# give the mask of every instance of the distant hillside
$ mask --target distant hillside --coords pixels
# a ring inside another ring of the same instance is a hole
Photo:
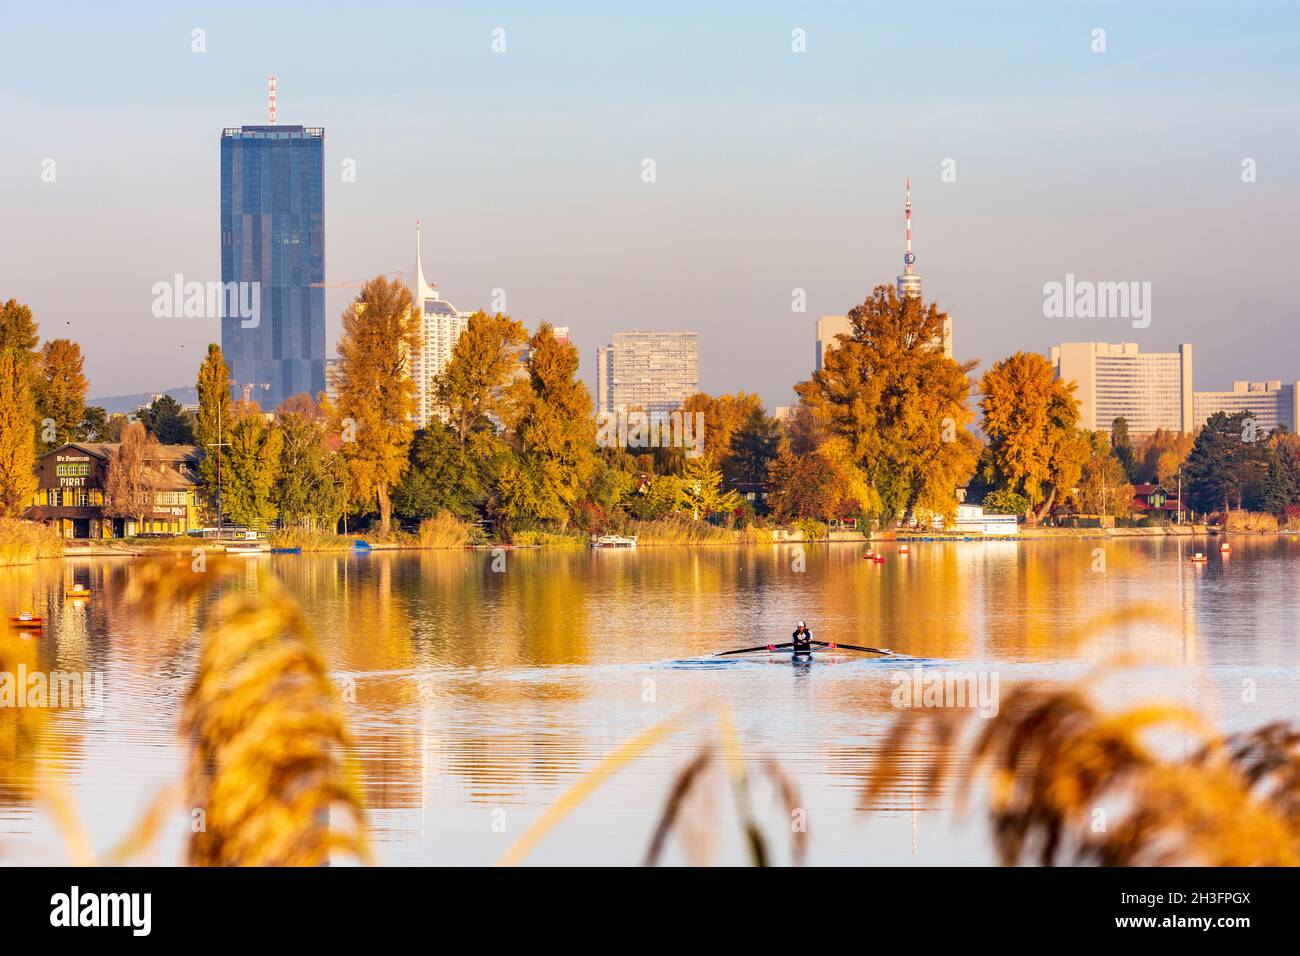
[[[108,414],[119,412],[127,413],[133,412],[142,405],[150,404],[156,394],[168,394],[182,405],[199,403],[196,387],[191,386],[170,388],[158,393],[151,392],[93,398],[88,398],[85,404],[103,407]]]

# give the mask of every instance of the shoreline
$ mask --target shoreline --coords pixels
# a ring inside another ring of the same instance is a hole
[[[1201,524],[1155,528],[1024,528],[1014,535],[976,535],[933,533],[890,530],[866,534],[859,532],[833,531],[826,537],[807,542],[799,530],[765,529],[759,540],[738,531],[731,540],[645,542],[619,551],[633,551],[645,548],[699,548],[805,544],[913,544],[974,543],[1061,540],[1133,539],[1157,537],[1192,538],[1227,537],[1296,536],[1300,532],[1281,530],[1274,532],[1242,531],[1227,532]],[[119,546],[98,542],[64,547],[63,554],[32,558],[29,565],[45,559],[70,559],[96,557],[136,558],[188,553],[201,546],[203,538],[190,541],[133,542]],[[527,550],[598,550],[576,541],[570,542],[515,544],[497,542],[449,547],[427,547],[414,542],[367,542],[367,549],[329,548],[276,552],[267,549],[264,553],[323,554],[348,554],[372,551],[492,551],[499,548],[512,551]],[[224,548],[211,547],[210,553],[222,553]]]

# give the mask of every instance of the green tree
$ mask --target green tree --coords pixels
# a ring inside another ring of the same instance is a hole
[[[196,443],[193,420],[180,404],[170,395],[164,394],[159,396],[141,413],[140,418],[146,429],[163,445],[188,445]]]
[[[775,419],[768,417],[761,407],[752,411],[744,423],[731,434],[729,459],[721,465],[724,475],[728,481],[749,482],[761,482],[766,480],[770,464],[779,456],[784,438],[780,425]]]
[[[416,433],[409,451],[409,466],[393,495],[394,510],[402,518],[414,521],[432,517],[442,511],[447,511],[464,520],[475,518],[486,496],[479,469],[479,460],[469,447],[461,447],[458,436],[436,419]]]
[[[1006,489],[997,489],[987,493],[982,501],[985,512],[992,514],[1009,514],[1022,515],[1026,514],[1030,506],[1029,500],[1023,495]]]
[[[349,470],[353,502],[378,506],[380,535],[387,536],[391,528],[391,489],[400,481],[406,469],[413,432],[412,417],[415,411],[414,383],[410,374],[411,355],[420,347],[419,321],[413,314],[410,291],[404,286],[379,275],[365,284],[352,307],[343,313],[343,334],[338,346],[337,407],[326,408],[331,427],[342,439],[342,453]]]
[[[28,369],[13,346],[0,348],[0,515],[19,518],[32,503],[38,484],[35,472],[35,455],[32,431],[34,412]]]
[[[325,448],[323,426],[304,414],[290,412],[278,415],[276,423],[280,436],[280,456],[272,498],[282,526],[296,525],[313,529],[335,527],[346,508],[347,475],[341,459]]]
[[[1137,454],[1130,437],[1127,420],[1123,417],[1117,417],[1112,421],[1111,438],[1111,444],[1115,458],[1119,461],[1124,470],[1127,481],[1131,483],[1136,479],[1138,464]]]
[[[231,371],[218,344],[211,343],[200,366],[197,382],[199,406],[194,425],[195,441],[202,454],[198,471],[199,484],[202,496],[212,514],[216,516],[219,478],[226,451],[221,444],[227,441],[226,431],[232,425],[234,416],[231,398]]]
[[[1185,486],[1189,500],[1201,511],[1240,509],[1252,502],[1250,492],[1258,492],[1267,472],[1269,448],[1257,436],[1253,427],[1254,419],[1248,411],[1242,411],[1230,416],[1223,412],[1213,414],[1197,435],[1184,466]]]
[[[89,442],[106,442],[111,441],[109,426],[109,418],[104,408],[99,406],[85,406],[82,419],[77,428],[74,440]]]
[[[1268,465],[1261,490],[1260,505],[1262,509],[1280,517],[1285,515],[1288,508],[1300,503],[1300,450],[1290,445],[1279,444],[1270,450]]]
[[[650,479],[643,492],[632,496],[629,509],[633,517],[639,520],[655,520],[666,516],[685,507],[685,498],[682,479],[674,475],[657,475]]]
[[[223,503],[225,516],[235,524],[254,529],[263,529],[277,517],[276,494],[280,470],[282,439],[279,429],[267,421],[256,404],[240,402],[235,411],[235,417],[227,432],[228,456],[223,465]]]
[[[522,324],[502,314],[489,315],[481,311],[472,315],[452,351],[451,359],[435,384],[439,407],[464,447],[472,429],[482,426],[489,415],[501,413],[505,391],[518,369],[518,350],[528,339]]]
[[[966,428],[973,417],[966,403],[970,385],[967,375],[976,363],[960,364],[944,356],[940,346],[946,314],[912,296],[900,299],[892,286],[877,286],[870,297],[849,312],[852,333],[826,352],[824,367],[795,388],[803,401],[824,421],[828,435],[841,437],[852,461],[865,477],[870,489],[870,507],[887,523],[909,520],[918,510],[947,517],[956,512],[955,489],[965,484],[975,466],[978,444]]]
[[[981,385],[982,428],[987,437],[990,456],[1001,486],[1026,496],[1036,520],[1045,517],[1059,498],[1063,498],[1075,486],[1092,451],[1088,440],[1077,427],[1078,405],[1073,397],[1074,385],[1057,379],[1050,363],[1040,354],[1019,352],[994,364],[984,375]]]

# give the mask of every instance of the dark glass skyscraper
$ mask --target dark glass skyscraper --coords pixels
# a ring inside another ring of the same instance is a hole
[[[324,282],[323,167],[324,129],[288,125],[228,127],[221,135],[221,273],[222,283],[259,283],[260,312],[256,323],[233,314],[222,317],[221,347],[236,383],[232,389],[235,399],[242,397],[246,386],[265,410],[273,410],[287,396],[305,391],[314,398],[325,389],[325,336],[324,289],[310,284]]]

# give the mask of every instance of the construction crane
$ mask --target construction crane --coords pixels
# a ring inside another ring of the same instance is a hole
[[[308,284],[312,288],[361,288],[374,277],[370,278],[337,283],[315,282]],[[401,278],[404,285],[406,281],[406,273],[401,270],[394,271],[381,274],[386,277],[391,277],[396,276]]]

